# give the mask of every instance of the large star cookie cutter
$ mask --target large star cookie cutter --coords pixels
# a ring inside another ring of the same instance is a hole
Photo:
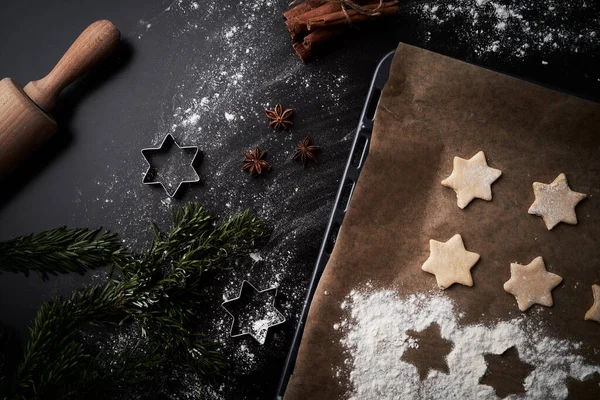
[[[180,146],[175,140],[171,134],[167,134],[158,148],[145,148],[141,150],[143,156],[148,164],[148,168],[141,182],[147,185],[161,185],[169,197],[175,197],[183,184],[196,183],[200,181],[195,165],[199,150],[198,146]],[[187,164],[189,168],[187,174],[182,174],[180,169],[173,168],[173,164],[163,172],[152,164],[152,159],[161,154],[170,153],[173,148],[175,146],[179,152],[178,156],[181,158],[185,157],[192,160]]]
[[[229,336],[233,338],[239,337],[245,335],[249,335],[255,339],[259,344],[264,344],[266,339],[269,328],[282,324],[286,321],[285,317],[275,306],[275,301],[277,294],[277,287],[273,287],[263,290],[259,290],[248,281],[243,280],[238,296],[222,303],[222,307],[233,319],[229,332]],[[265,302],[262,309],[258,309],[247,299],[248,295],[263,297],[269,295],[267,294],[273,291],[272,300]],[[237,303],[241,303],[242,307],[238,307]]]

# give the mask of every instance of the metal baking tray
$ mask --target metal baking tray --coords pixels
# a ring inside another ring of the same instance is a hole
[[[342,224],[355,187],[368,153],[376,110],[382,90],[388,79],[394,53],[390,51],[380,62],[375,71],[358,126],[350,154],[332,213],[328,224],[308,290],[302,311],[286,361],[276,395],[277,400],[283,399],[286,388],[294,369],[298,352],[311,303],[319,281],[334,248],[339,230]]]

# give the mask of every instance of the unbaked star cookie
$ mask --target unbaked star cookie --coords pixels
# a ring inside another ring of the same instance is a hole
[[[484,152],[480,151],[470,159],[466,160],[456,156],[453,161],[453,170],[452,174],[441,182],[442,185],[454,189],[457,195],[457,204],[459,208],[463,209],[475,198],[483,199],[488,201],[492,200],[491,184],[501,176],[502,172],[498,169],[490,168],[487,164]]]
[[[549,307],[553,305],[553,300],[551,292],[562,281],[562,277],[556,274],[547,271],[542,257],[538,256],[529,265],[523,265],[516,263],[511,263],[511,279],[504,284],[504,290],[515,296],[520,310],[525,311],[534,304],[538,304]]]
[[[444,243],[434,240],[430,240],[430,256],[422,266],[422,270],[435,275],[439,288],[443,290],[455,283],[459,283],[468,286],[473,286],[473,282],[470,270],[479,260],[480,255],[466,250],[461,236],[457,234]]]
[[[533,182],[533,188],[535,196],[535,200],[527,212],[542,217],[549,231],[559,223],[564,222],[570,224],[577,224],[577,219],[575,211],[576,205],[587,196],[586,194],[575,192],[570,189],[565,174],[561,173],[551,184],[545,184],[538,182]]]
[[[592,306],[585,315],[584,320],[590,320],[595,321],[600,323],[600,285],[594,284],[592,287],[594,302]]]

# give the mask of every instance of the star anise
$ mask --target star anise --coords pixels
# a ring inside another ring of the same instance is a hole
[[[266,152],[262,151],[256,145],[252,151],[253,152],[247,151],[243,153],[245,157],[243,161],[244,164],[242,168],[243,171],[248,171],[251,176],[256,176],[261,174],[265,171],[271,169],[271,165],[269,163],[262,159]]]
[[[318,151],[320,147],[315,145],[311,145],[310,136],[307,136],[303,141],[299,143],[292,157],[292,159],[300,158],[303,168],[305,168],[308,158],[316,163],[319,163],[314,153]]]
[[[277,104],[273,110],[265,110],[265,113],[270,120],[269,126],[274,128],[275,130],[284,129],[288,129],[288,126],[294,124],[289,120],[293,113],[293,109],[286,109],[284,110],[282,104]]]

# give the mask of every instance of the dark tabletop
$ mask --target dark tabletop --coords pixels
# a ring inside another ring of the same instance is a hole
[[[291,49],[291,41],[280,17],[289,0],[177,0],[2,1],[0,16],[0,77],[10,77],[22,85],[46,75],[77,35],[94,20],[111,19],[124,35],[115,57],[65,91],[54,114],[60,126],[58,134],[0,188],[0,240],[65,225],[72,227],[104,227],[119,233],[127,246],[140,252],[147,245],[152,221],[168,229],[170,206],[196,200],[222,218],[249,207],[266,220],[273,232],[270,243],[236,267],[213,277],[207,288],[207,333],[222,345],[234,368],[222,388],[211,389],[189,380],[188,395],[209,393],[209,397],[235,399],[273,397],[300,310],[374,69],[380,59],[402,41],[597,100],[600,96],[600,6],[592,2],[458,0],[404,3],[399,18],[357,27],[351,34],[338,41],[312,63],[302,64]],[[25,277],[7,274],[0,275],[0,321],[18,332],[23,344],[27,338],[27,327],[42,302],[105,278],[105,271],[93,271],[82,277],[75,275],[60,276],[44,283],[36,276]],[[237,293],[244,278],[261,288],[279,286],[277,305],[289,321],[273,329],[262,346],[250,338],[227,338],[230,319],[218,306]],[[169,132],[183,145],[198,145],[202,156],[198,167],[201,183],[184,188],[176,200],[170,200],[162,189],[141,184],[146,165],[139,150],[158,145]],[[274,169],[264,177],[252,179],[240,171],[242,154],[255,144],[263,148]],[[296,143],[309,134],[322,149],[319,163],[304,170],[290,158]],[[278,102],[295,110],[294,127],[288,132],[272,132],[262,111]],[[139,398],[176,398],[166,390],[158,395],[146,394]]]

